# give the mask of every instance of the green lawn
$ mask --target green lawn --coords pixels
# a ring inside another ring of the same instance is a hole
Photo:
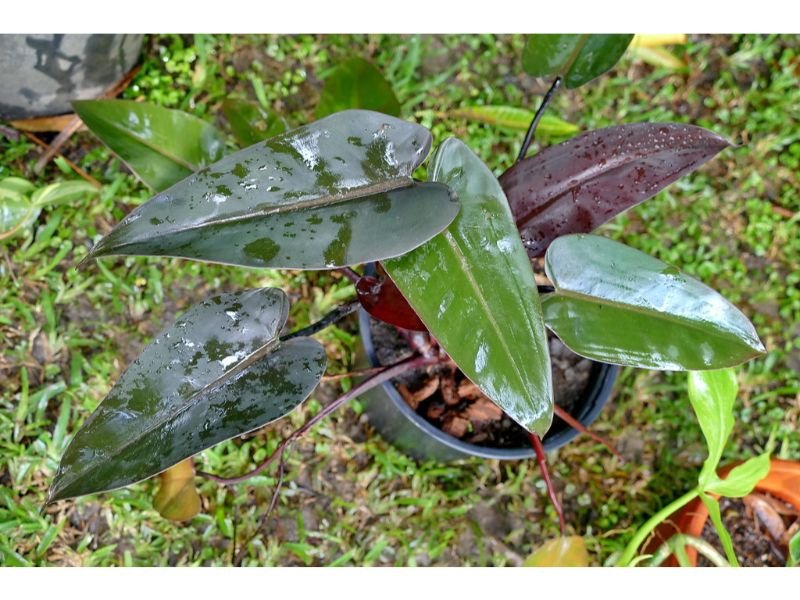
[[[293,324],[306,325],[354,294],[351,285],[337,273],[257,271],[168,259],[130,258],[100,260],[79,273],[74,268],[95,241],[150,193],[89,132],[78,132],[63,153],[103,185],[98,198],[45,209],[29,233],[0,244],[0,565],[226,565],[248,540],[247,565],[513,565],[559,529],[535,464],[472,460],[454,464],[414,463],[371,432],[355,401],[296,444],[288,457],[286,480],[274,518],[259,528],[276,480],[271,472],[229,489],[202,480],[203,512],[185,525],[162,520],[151,506],[155,483],[145,482],[119,491],[56,504],[39,513],[59,459],[70,438],[146,342],[186,307],[214,291],[268,285],[281,287],[291,295]],[[704,126],[732,139],[739,145],[603,228],[605,234],[674,264],[720,291],[752,319],[770,353],[740,369],[737,423],[727,459],[760,453],[772,437],[780,456],[800,459],[800,216],[800,87],[800,36],[714,36],[696,37],[677,51],[690,66],[684,71],[654,68],[626,54],[615,70],[579,90],[560,92],[550,110],[584,129],[648,120],[680,121]],[[390,80],[403,106],[403,116],[432,129],[437,144],[452,134],[461,138],[499,174],[512,163],[524,134],[451,117],[454,108],[497,103],[534,109],[547,83],[520,74],[523,38],[488,36],[155,36],[148,39],[143,67],[123,96],[180,108],[215,121],[221,101],[230,94],[259,101],[280,111],[294,127],[312,119],[325,71],[352,54],[371,58]],[[586,536],[593,561],[601,565],[649,515],[688,489],[704,457],[703,442],[686,397],[686,375],[624,369],[612,400],[593,428],[615,443],[627,460],[624,465],[591,440],[582,438],[549,456],[571,531]],[[198,456],[199,469],[235,475],[265,458],[278,441],[339,392],[325,384],[300,411],[254,435],[222,444]],[[78,177],[64,161],[54,161],[37,177],[32,170],[41,150],[22,134],[16,141],[0,135],[0,177],[22,176],[38,185]],[[325,343],[334,372],[346,372],[358,362],[359,343],[354,319],[316,336]]]

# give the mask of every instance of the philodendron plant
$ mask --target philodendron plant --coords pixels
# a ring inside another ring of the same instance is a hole
[[[621,212],[648,198],[730,145],[723,137],[694,126],[665,123],[636,123],[589,132],[524,158],[546,101],[537,113],[517,162],[498,179],[465,142],[451,137],[439,145],[427,166],[427,182],[413,179],[432,146],[431,132],[419,125],[357,106],[289,131],[273,114],[230,100],[224,108],[239,139],[264,140],[221,158],[224,136],[209,124],[178,111],[128,101],[82,101],[74,107],[85,123],[158,194],[136,209],[95,245],[86,260],[115,255],[168,256],[257,268],[339,269],[356,284],[355,299],[304,330],[284,332],[290,301],[281,289],[255,289],[215,296],[193,306],[146,347],[71,441],[52,485],[50,501],[119,488],[161,473],[215,444],[256,429],[291,412],[311,394],[326,370],[326,354],[311,334],[364,305],[371,314],[405,328],[426,330],[434,342],[417,345],[416,355],[374,373],[317,414],[253,471],[240,477],[203,476],[232,484],[267,468],[295,438],[351,398],[405,371],[451,361],[530,435],[535,445],[551,426],[554,410],[546,328],[553,330],[573,351],[596,360],[639,367],[673,370],[716,369],[736,365],[765,351],[747,318],[719,294],[675,268],[628,247],[589,232]],[[623,52],[631,36],[531,36],[524,64],[534,74],[556,76],[549,98],[561,82],[573,88],[609,69]],[[193,473],[183,465],[158,500],[162,514],[185,515],[169,502],[185,494]],[[391,279],[362,278],[352,267],[378,261]],[[530,259],[542,256],[551,285],[538,288]],[[247,132],[253,117],[260,125]]]

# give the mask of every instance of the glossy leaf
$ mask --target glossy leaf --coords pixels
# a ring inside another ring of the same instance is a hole
[[[68,181],[53,183],[38,189],[26,180],[18,178],[7,178],[0,181],[0,240],[10,237],[32,224],[37,218],[43,207],[53,205],[67,203],[88,196],[92,196],[98,194],[98,189],[84,181]]]
[[[543,298],[544,315],[548,326],[573,352],[598,361],[639,367],[670,370],[706,370],[734,366],[766,352],[753,326],[741,312],[715,291],[671,266],[617,242],[593,235],[571,235],[557,238],[548,250],[545,261],[546,273],[555,286],[555,293]]]
[[[584,539],[579,536],[568,536],[549,540],[543,544],[530,556],[524,561],[524,566],[529,567],[589,567],[589,558]]]
[[[688,378],[688,393],[690,402],[706,441],[708,456],[699,477],[700,487],[717,478],[716,472],[720,462],[723,451],[734,425],[734,405],[738,392],[738,383],[734,369],[723,369],[714,371],[698,371],[690,372]]]
[[[552,385],[548,348],[537,288],[531,267],[514,225],[506,200],[496,178],[473,152],[459,140],[450,138],[439,147],[429,169],[430,179],[449,185],[458,195],[463,205],[458,217],[446,231],[409,254],[383,263],[385,269],[432,334],[464,373],[514,420],[530,431],[542,436],[548,430],[552,417]]]
[[[193,459],[189,458],[166,470],[160,476],[160,486],[152,504],[162,517],[175,521],[185,521],[191,519],[200,512],[201,502],[195,484],[195,473],[193,463]]]
[[[325,79],[324,85],[316,111],[316,117],[321,118],[346,109],[365,109],[395,116],[400,114],[401,107],[390,85],[376,67],[368,61],[359,57],[354,57],[336,66]]]
[[[363,276],[356,282],[356,288],[358,299],[361,305],[372,317],[403,329],[419,331],[426,331],[427,329],[393,282],[389,279],[381,279],[370,276]]]
[[[11,237],[35,221],[41,211],[40,207],[34,206],[26,195],[23,195],[10,186],[6,188],[0,187],[0,240],[6,239]]]
[[[208,123],[187,113],[147,103],[142,103],[126,100],[86,100],[73,102],[74,109],[89,129],[127,164],[141,180],[156,191],[161,191],[189,175],[194,171],[221,158],[224,152],[224,139],[221,133]]]
[[[175,185],[133,211],[93,249],[90,257],[119,254],[173,256],[254,267],[321,269],[363,263],[400,255],[424,243],[451,223],[460,208],[456,197],[442,184],[412,182],[411,173],[424,159],[430,147],[431,134],[423,127],[377,113],[365,111],[346,111],[272,138],[231,155]]]
[[[282,133],[288,129],[288,123],[274,111],[269,111],[254,103],[237,99],[227,99],[222,104],[222,112],[230,127],[232,133],[241,147],[249,146]]]
[[[752,458],[733,468],[724,479],[715,478],[703,486],[705,492],[733,498],[743,497],[751,493],[757,484],[768,475],[770,468],[770,456],[768,452]]]
[[[501,127],[522,131],[527,131],[534,116],[533,112],[525,109],[507,106],[473,106],[450,111],[450,115]],[[578,126],[546,113],[541,118],[537,127],[537,133],[556,137],[569,137],[580,131]]]
[[[507,196],[528,253],[532,258],[543,255],[550,243],[559,236],[574,233],[588,233],[627,209],[649,198],[684,175],[693,171],[730,145],[727,140],[703,128],[673,123],[639,123],[617,126],[588,132],[542,151],[514,165],[499,178]]]
[[[623,55],[634,35],[627,34],[537,34],[528,36],[523,58],[524,70],[534,76],[541,77],[561,75],[566,88],[575,88],[588,82],[612,68]]]
[[[43,187],[35,191],[31,196],[31,203],[40,207],[62,204],[66,204],[85,197],[97,195],[99,191],[96,187],[86,181],[78,180],[73,181],[66,181],[54,183]]]
[[[36,188],[32,183],[25,179],[17,177],[8,177],[0,180],[0,195],[9,192],[25,196],[30,195]]]
[[[105,399],[76,435],[64,454],[50,493],[50,501],[115,489],[150,477],[215,444],[258,428],[285,415],[301,403],[316,386],[325,369],[326,357],[322,345],[310,338],[296,338],[280,343],[278,337],[288,315],[288,300],[281,290],[268,288],[216,296],[193,306],[171,327],[160,334],[127,369]]]

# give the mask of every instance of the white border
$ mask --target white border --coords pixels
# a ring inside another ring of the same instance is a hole
[[[209,0],[116,0],[112,2],[81,0],[35,0],[31,2],[5,0],[0,11],[0,32],[13,33],[61,32],[65,33],[105,32],[246,33],[437,33],[482,32],[507,33],[548,32],[730,33],[739,32],[768,33],[800,26],[798,4],[784,0],[760,0],[756,3],[737,0],[672,0],[656,2],[645,0],[422,0],[305,0],[297,2],[274,0],[226,0],[213,2]]]

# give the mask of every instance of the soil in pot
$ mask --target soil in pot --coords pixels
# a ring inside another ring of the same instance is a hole
[[[396,378],[394,384],[406,402],[419,415],[436,427],[461,441],[475,445],[497,448],[521,448],[529,445],[526,431],[505,414],[459,371],[438,365],[432,368],[416,370]],[[554,336],[548,332],[551,357],[555,403],[570,413],[589,384],[592,370],[592,362],[573,353]],[[392,364],[413,354],[403,336],[394,326],[371,319],[370,326],[377,357],[381,364]]]
[[[790,505],[766,493],[752,494],[745,499],[735,498],[722,498],[720,502],[723,523],[731,536],[734,549],[741,566],[750,567],[762,567],[766,566],[783,567],[786,563],[788,534],[800,528],[800,513]],[[704,525],[702,537],[713,546],[724,556],[725,552],[710,519]],[[698,555],[697,566],[713,566],[704,556]]]

